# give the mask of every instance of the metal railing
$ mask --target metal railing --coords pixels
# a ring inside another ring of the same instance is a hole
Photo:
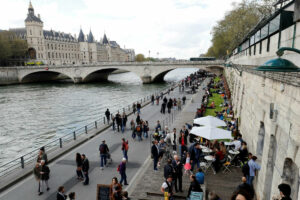
[[[69,132],[65,135],[55,139],[51,141],[42,146],[44,147],[48,155],[55,150],[60,149],[66,144],[76,140],[80,137],[84,135],[88,134],[92,131],[110,126],[107,122],[105,115],[102,115],[99,119],[88,124],[82,127]],[[17,169],[24,169],[28,165],[33,163],[37,158],[37,154],[41,147],[37,148],[36,148],[29,152],[0,166],[0,177],[4,176],[11,173]],[[143,106],[151,101],[151,95],[155,95],[153,96],[160,95],[162,91],[166,95],[168,88],[163,89],[159,91],[159,90],[153,93],[134,102],[135,103],[139,102]],[[128,114],[132,112],[132,103],[120,109],[116,110],[110,113],[124,112]]]

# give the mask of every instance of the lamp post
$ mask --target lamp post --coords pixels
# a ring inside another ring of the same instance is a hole
[[[262,65],[254,69],[260,71],[281,72],[300,72],[300,68],[290,61],[286,59],[281,58],[281,57],[284,53],[284,51],[292,51],[300,54],[300,50],[299,50],[295,48],[286,47],[282,47],[281,49],[280,47],[276,53],[278,57],[279,58],[272,59],[266,62]]]

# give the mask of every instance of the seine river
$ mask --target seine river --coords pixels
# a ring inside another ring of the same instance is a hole
[[[4,86],[0,87],[0,166],[5,163],[20,156],[33,149],[37,148],[54,139],[92,122],[103,117],[104,112],[108,107],[111,111],[115,111],[129,105],[138,100],[154,92],[167,88],[170,82],[178,81],[197,69],[177,69],[172,71],[165,76],[166,83],[156,84],[149,84],[143,85],[140,79],[133,73],[114,74],[109,76],[110,83],[79,84],[67,83],[41,83],[18,85]]]

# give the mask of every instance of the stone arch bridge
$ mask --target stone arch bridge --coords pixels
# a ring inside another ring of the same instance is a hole
[[[3,69],[8,70],[14,70],[14,73],[16,73],[18,82],[22,83],[44,81],[55,80],[64,75],[63,77],[67,77],[73,80],[74,83],[96,82],[101,81],[107,81],[109,74],[116,70],[122,70],[132,72],[136,74],[140,77],[143,83],[147,83],[158,82],[163,81],[164,76],[170,71],[179,68],[198,68],[210,72],[218,74],[222,73],[223,69],[223,65],[224,61],[220,60],[213,61],[197,61],[155,62],[116,62],[102,63],[90,65],[83,65],[79,66],[73,65],[67,66],[54,66],[48,65],[38,66],[12,67],[0,68],[3,73]]]

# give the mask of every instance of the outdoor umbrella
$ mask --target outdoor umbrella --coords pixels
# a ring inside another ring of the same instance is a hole
[[[205,138],[209,140],[224,139],[233,139],[231,135],[231,131],[229,131],[222,129],[210,126],[206,126],[202,127],[193,127],[190,133],[195,135],[198,136]]]
[[[207,117],[203,117],[194,119],[194,124],[204,125],[217,127],[222,126],[227,126],[225,122],[222,120],[221,120],[218,118],[211,116],[205,116]]]

